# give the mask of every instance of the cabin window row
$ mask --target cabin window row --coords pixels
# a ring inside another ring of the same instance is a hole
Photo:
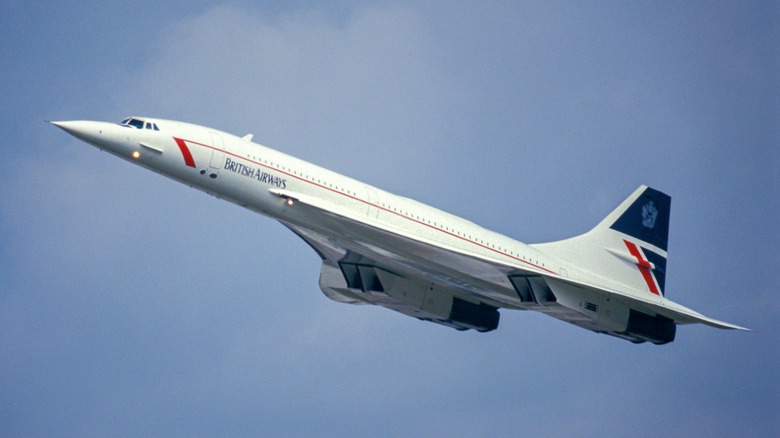
[[[352,196],[356,194],[348,190],[343,189],[330,183],[324,182],[318,179],[314,179],[305,174],[299,172],[293,169],[288,169],[283,166],[276,165],[276,164],[260,158],[250,155],[246,155],[246,158],[259,164],[263,164],[276,169],[287,172],[291,173],[295,176],[305,179],[310,182],[328,186],[330,188],[334,189]]]

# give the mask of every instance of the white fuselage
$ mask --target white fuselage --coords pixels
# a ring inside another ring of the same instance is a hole
[[[667,343],[674,339],[673,323],[701,322],[723,328],[741,328],[708,318],[664,298],[656,281],[666,268],[644,259],[646,253],[665,263],[666,251],[631,235],[636,217],[623,215],[645,190],[662,200],[665,195],[642,186],[593,231],[569,240],[530,246],[416,201],[391,194],[358,181],[252,142],[251,135],[240,137],[206,127],[168,120],[131,118],[120,124],[90,121],[51,122],[87,143],[188,185],[280,221],[307,242],[323,259],[320,281],[321,290],[332,299],[344,302],[377,304],[411,316],[461,329],[494,330],[498,323],[497,308],[533,309],[593,331],[611,334],[637,342]],[[618,218],[627,221],[627,235],[609,226]]]
[[[398,196],[337,173],[228,133],[188,123],[157,119],[152,119],[161,130],[137,129],[112,123],[87,121],[63,122],[57,124],[67,130],[61,123],[78,124],[79,132],[93,132],[77,136],[103,150],[193,187],[283,222],[321,231],[325,234],[354,233],[355,230],[320,229],[332,224],[318,216],[301,214],[284,198],[273,193],[275,189],[314,198],[352,218],[361,219],[377,227],[412,239],[498,262],[547,275],[572,277],[584,274],[575,267],[550,257],[526,244],[486,229],[466,220],[405,197]],[[502,306],[525,307],[516,297],[504,275],[496,277],[496,284],[486,285],[487,292]],[[373,243],[356,239],[356,244],[362,244],[370,251],[382,250]],[[450,270],[467,273],[469,266],[449,266]],[[415,259],[420,254],[402,254]],[[339,236],[335,238],[360,236]]]

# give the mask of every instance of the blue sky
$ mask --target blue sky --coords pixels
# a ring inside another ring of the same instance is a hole
[[[356,436],[771,436],[780,431],[778,230],[780,188],[780,13],[776,2],[557,3],[455,2],[283,2],[89,2],[58,6],[0,0],[0,34],[5,168],[0,181],[0,431],[2,436]],[[329,301],[318,290],[319,258],[283,226],[97,151],[43,122],[72,119],[120,120],[129,114],[191,121],[242,135],[252,131],[256,141],[402,195],[418,199],[528,243],[558,240],[589,230],[640,184],[648,184],[673,196],[666,295],[709,316],[761,330],[751,334],[690,325],[678,328],[677,341],[666,346],[638,345],[588,332],[536,313],[503,311],[499,330],[488,334],[462,333],[379,308],[349,306]]]

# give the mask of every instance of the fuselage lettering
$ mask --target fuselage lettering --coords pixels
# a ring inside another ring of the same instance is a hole
[[[254,179],[261,183],[275,186],[279,188],[286,188],[286,180],[277,176],[274,176],[266,172],[256,168],[247,166],[228,157],[225,162],[224,169],[249,178]]]

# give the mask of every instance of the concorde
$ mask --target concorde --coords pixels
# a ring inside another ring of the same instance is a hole
[[[407,198],[397,196],[253,142],[251,134],[239,137],[214,129],[182,122],[133,116],[119,123],[92,121],[70,121],[50,122],[73,136],[100,149],[205,192],[277,220],[310,245],[322,260],[319,284],[324,295],[340,303],[375,304],[423,320],[462,330],[492,331],[499,325],[499,308],[537,311],[583,328],[639,343],[665,344],[674,341],[677,324],[701,323],[718,328],[748,330],[739,326],[712,319],[665,298],[665,281],[671,197],[642,185],[588,233],[562,241],[528,245],[483,228],[471,222]]]

